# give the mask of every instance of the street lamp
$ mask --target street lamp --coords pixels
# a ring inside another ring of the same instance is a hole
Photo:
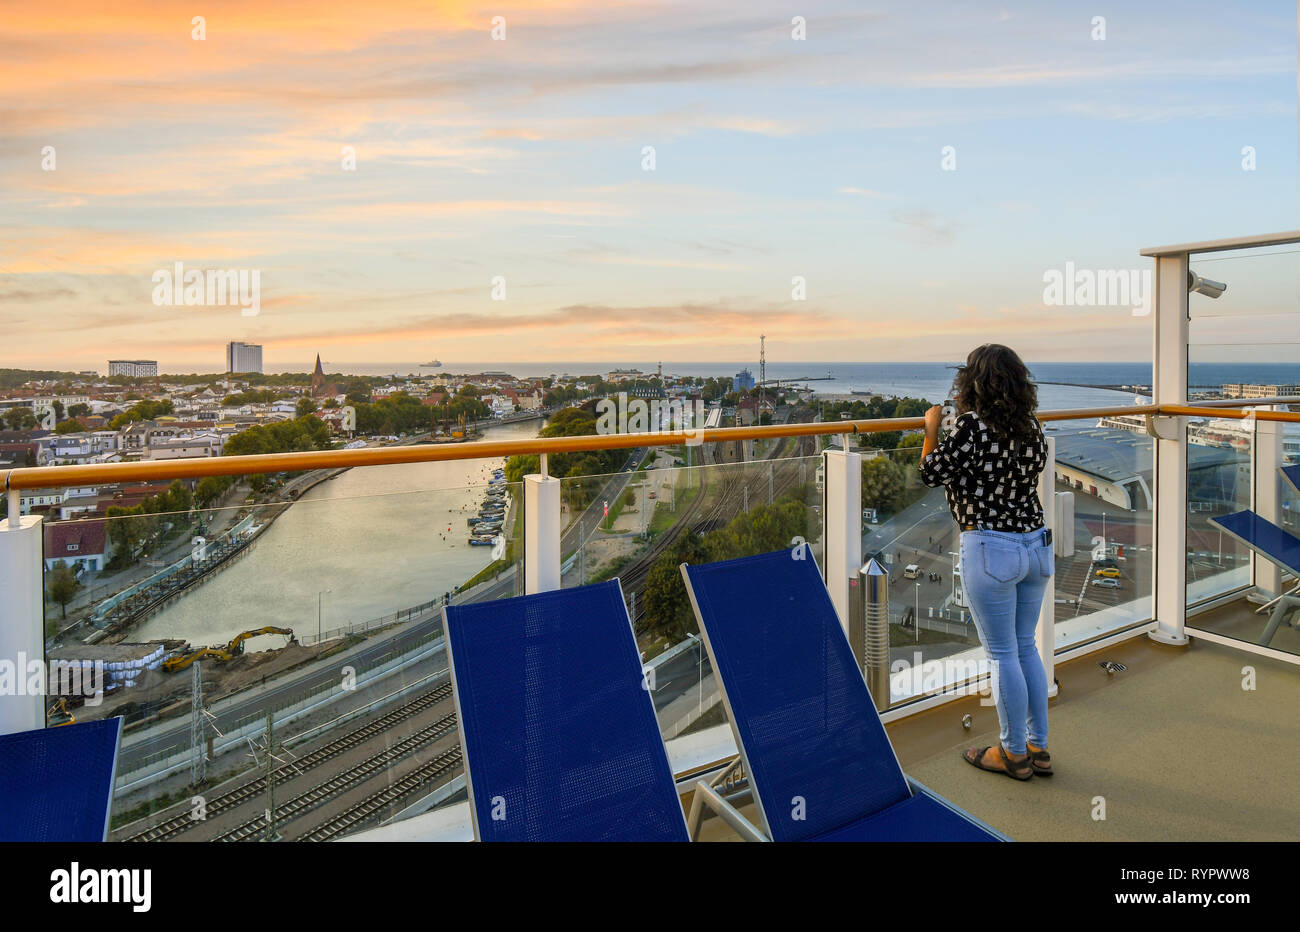
[[[915,642],[919,644],[919,598],[921,585],[918,581],[915,585],[915,595],[916,593],[915,606],[914,625],[915,633]]]
[[[323,594],[328,593],[332,593],[332,589],[326,589],[318,592],[318,634],[317,647],[320,647],[322,636],[322,604]]]

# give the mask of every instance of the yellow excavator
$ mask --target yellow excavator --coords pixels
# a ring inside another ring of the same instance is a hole
[[[50,709],[48,714],[51,727],[75,724],[76,720],[72,710],[72,706],[67,697],[60,697]],[[52,721],[57,717],[63,717],[67,719],[63,721]]]
[[[266,634],[281,634],[293,639],[293,630],[271,626],[266,626],[261,628],[242,632],[225,645],[220,647],[205,647],[179,654],[165,660],[162,666],[165,672],[175,672],[186,669],[195,661],[207,658],[211,658],[221,662],[227,661],[243,653],[243,642],[250,638]]]

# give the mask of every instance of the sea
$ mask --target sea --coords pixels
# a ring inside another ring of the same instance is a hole
[[[767,379],[806,381],[820,395],[846,395],[857,391],[922,398],[937,404],[949,397],[957,362],[875,362],[869,363],[767,362]],[[1153,378],[1151,363],[1123,362],[1036,362],[1028,365],[1039,387],[1039,406],[1046,409],[1112,405],[1135,400],[1135,393],[1100,386],[1150,385]],[[650,375],[659,370],[660,362],[487,362],[450,360],[440,368],[423,367],[418,363],[325,363],[326,371],[368,376],[501,371],[520,377],[605,374],[617,369],[637,369]],[[1300,384],[1300,363],[1226,363],[1204,362],[1189,365],[1189,384],[1193,387],[1217,387],[1225,383]],[[758,363],[718,362],[673,363],[665,360],[662,364],[664,375],[715,377],[732,377],[745,368],[758,379]],[[310,371],[315,362],[285,365],[282,371]]]

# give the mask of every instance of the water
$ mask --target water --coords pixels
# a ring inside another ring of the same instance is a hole
[[[891,395],[922,397],[936,404],[949,397],[956,362],[879,362],[873,363],[767,362],[768,379],[832,378],[808,383],[817,393],[846,394],[856,391],[871,391]],[[1150,363],[1116,362],[1035,362],[1028,367],[1039,384],[1039,405],[1047,409],[1122,404],[1133,400],[1130,393],[1097,388],[1047,384],[1055,381],[1086,386],[1138,384],[1150,385],[1153,375]],[[538,363],[466,362],[446,361],[441,369],[420,369],[418,362],[390,363],[329,363],[328,370],[370,376],[501,371],[525,378],[559,375],[605,375],[615,369],[638,369],[648,374],[656,373],[659,362],[560,362]],[[1188,368],[1191,385],[1218,385],[1228,382],[1300,384],[1300,363],[1272,363],[1192,362]],[[664,374],[730,378],[745,367],[758,379],[758,362],[665,363]],[[311,366],[304,363],[302,368],[287,364],[284,371],[310,371]]]
[[[319,596],[321,630],[365,621],[438,598],[491,563],[491,548],[468,546],[467,516],[476,512],[493,469],[503,465],[503,459],[417,463],[351,469],[314,487],[264,531],[249,553],[132,631],[132,641],[179,637],[197,645],[217,645],[245,630],[270,625],[293,628],[297,634],[316,633]],[[485,440],[535,438],[541,422],[528,421],[486,429]],[[249,651],[281,646],[284,637],[268,635],[245,642]]]

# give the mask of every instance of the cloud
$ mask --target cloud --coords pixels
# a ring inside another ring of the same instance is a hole
[[[892,220],[906,229],[914,240],[924,245],[947,245],[953,242],[954,238],[953,226],[929,210],[918,208],[893,210],[890,215]]]

